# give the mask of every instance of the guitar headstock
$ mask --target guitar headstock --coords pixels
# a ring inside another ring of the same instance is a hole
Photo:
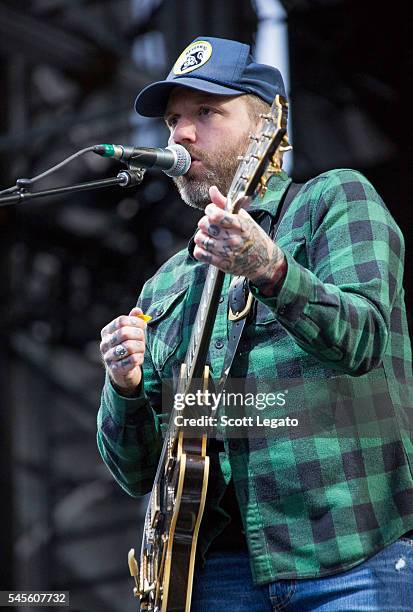
[[[241,159],[229,191],[227,201],[227,209],[235,213],[237,209],[237,202],[244,196],[250,196],[257,192],[263,195],[266,190],[266,183],[271,175],[281,171],[280,160],[280,153],[291,148],[288,142],[287,131],[288,103],[282,96],[277,95],[268,114],[261,115],[262,119],[258,133],[250,136],[250,144],[245,154]]]

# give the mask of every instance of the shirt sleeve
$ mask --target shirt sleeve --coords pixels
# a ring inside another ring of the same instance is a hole
[[[250,286],[253,295],[272,309],[281,323],[301,348],[331,367],[351,375],[361,375],[380,365],[388,342],[390,327],[390,316],[394,302],[402,291],[404,252],[404,241],[400,230],[379,196],[367,179],[355,171],[343,170],[331,174],[324,182],[316,202],[311,208],[311,236],[307,248],[308,267],[301,266],[289,253],[285,253],[288,269],[282,285],[274,291],[274,297],[264,297],[255,286]]]
[[[156,397],[160,397],[161,384],[152,366],[148,349],[145,354],[145,361],[142,380],[137,397],[132,398],[124,397],[118,394],[107,375],[103,389],[97,421],[97,445],[103,460],[115,479],[126,492],[135,497],[146,494],[151,490],[160,456],[162,445],[162,439],[160,419],[156,409]],[[148,394],[155,399],[153,405],[148,398]]]

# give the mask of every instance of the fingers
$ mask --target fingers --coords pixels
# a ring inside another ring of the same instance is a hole
[[[241,208],[239,212],[234,214],[227,211],[221,208],[212,202],[205,207],[205,215],[198,221],[198,227],[214,237],[220,235],[224,229],[225,230],[240,232],[244,232],[248,224],[254,222],[248,212]]]
[[[144,330],[146,329],[146,322],[136,316],[136,314],[142,314],[142,311],[139,309],[133,309],[131,313],[135,311],[135,310],[140,311],[135,313],[131,316],[122,315],[118,317],[112,321],[106,326],[102,329],[101,334],[102,340],[105,335],[114,333],[119,330],[125,327],[129,327]]]
[[[209,225],[216,226],[217,230],[228,229],[240,229],[239,218],[237,214],[232,214],[213,203],[206,205],[205,212],[205,217],[201,218],[200,222],[206,219]]]
[[[135,317],[139,314],[143,314],[143,313],[142,309],[138,307],[135,307],[130,311],[129,316],[135,316]]]
[[[122,361],[127,357],[135,354],[139,355],[144,353],[145,348],[145,344],[143,339],[141,340],[128,340],[115,345],[113,348],[107,348],[103,355],[105,362],[110,363],[114,361]]]
[[[209,194],[211,199],[211,202],[219,208],[225,210],[227,204],[227,200],[225,196],[220,192],[216,186],[212,186],[209,190]],[[252,199],[250,196],[242,196],[232,203],[232,210],[236,210],[237,212],[243,210],[248,209],[251,203]]]
[[[242,208],[239,213],[233,214],[225,210],[227,198],[220,192],[216,186],[212,186],[209,190],[209,194],[211,198],[211,204],[208,204],[205,209],[205,214],[198,223],[198,227],[206,233],[213,237],[222,236],[222,232],[226,230],[240,232],[244,232],[248,220],[252,220],[249,214]],[[249,205],[250,198],[246,196],[237,201],[237,204],[245,207]]]
[[[209,204],[205,209],[205,215],[199,220],[198,225],[199,229],[205,234],[213,238],[225,240],[230,240],[233,235],[242,233],[243,229],[239,217],[226,211],[221,209],[214,204]]]
[[[143,356],[145,350],[145,343],[143,335],[140,339],[130,340],[132,339],[124,340],[116,335],[111,335],[106,339],[102,340],[100,347],[101,355],[105,365],[109,366],[118,361],[122,361],[131,356],[136,355],[142,356],[142,357],[135,361],[140,364],[143,360]]]
[[[134,353],[122,359],[118,360],[106,360],[105,364],[109,371],[111,378],[120,386],[124,386],[126,387],[124,378],[127,374],[131,373],[138,368],[136,367],[142,365],[144,358],[144,352],[140,353]]]
[[[102,359],[107,369],[112,380],[120,389],[125,391],[125,393],[136,388],[141,380],[141,371],[140,367],[144,361],[145,343],[145,336],[146,322],[136,316],[138,314],[142,314],[141,308],[133,308],[128,316],[124,315],[119,316],[103,328],[101,332],[101,337],[100,350]]]
[[[219,258],[218,258],[197,245],[194,249],[193,254],[195,258],[199,261],[210,264],[215,265],[218,267]],[[223,269],[222,266],[221,269]]]
[[[216,245],[216,241],[208,235],[209,236],[205,236],[202,232],[200,232],[200,236],[201,244],[205,251],[212,250]]]
[[[199,260],[219,267],[224,270],[227,268],[230,263],[233,249],[237,241],[236,238],[230,241],[215,239],[201,231],[198,231],[194,239],[195,242],[194,257]]]
[[[225,232],[215,238],[204,231],[198,230],[194,238],[195,244],[205,251],[217,254],[224,254],[229,249],[235,248],[239,247],[242,241],[239,234],[232,234]]]
[[[101,353],[104,360],[107,357],[113,358],[113,356],[122,357],[122,349],[116,347],[127,347],[129,353],[135,352],[136,347],[140,349],[145,337],[144,330],[146,326],[145,322],[135,318],[140,324],[133,323],[133,317],[120,316],[104,328],[101,333],[102,339],[100,346]],[[117,349],[117,353],[114,352],[115,347]]]
[[[209,189],[209,194],[212,202],[219,207],[219,208],[224,209],[226,204],[226,198],[219,190],[216,186],[211,186]]]
[[[248,229],[253,221],[249,214],[243,210],[236,214],[232,214],[225,210],[226,199],[215,186],[209,189],[210,198],[214,201],[205,208],[205,214],[198,223],[199,229],[194,238],[195,242],[194,257],[200,261],[214,265],[225,271],[230,271],[234,261],[244,242],[249,240],[249,234]]]

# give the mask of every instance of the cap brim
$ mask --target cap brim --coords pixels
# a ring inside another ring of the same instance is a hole
[[[196,90],[219,95],[239,95],[247,92],[224,86],[197,78],[183,77],[182,78],[166,81],[162,81],[156,82],[144,88],[138,95],[135,102],[135,109],[138,114],[149,117],[160,117],[164,116],[171,91],[176,87],[184,87]]]

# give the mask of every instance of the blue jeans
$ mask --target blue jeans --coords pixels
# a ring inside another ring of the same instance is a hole
[[[204,568],[200,568],[195,572],[191,612],[273,612],[277,611],[296,612],[413,612],[413,539],[405,537],[398,540],[384,549],[374,556],[350,570],[324,578],[293,580],[281,580],[262,586],[253,585],[247,554],[243,552],[237,553],[212,553],[207,560]]]

